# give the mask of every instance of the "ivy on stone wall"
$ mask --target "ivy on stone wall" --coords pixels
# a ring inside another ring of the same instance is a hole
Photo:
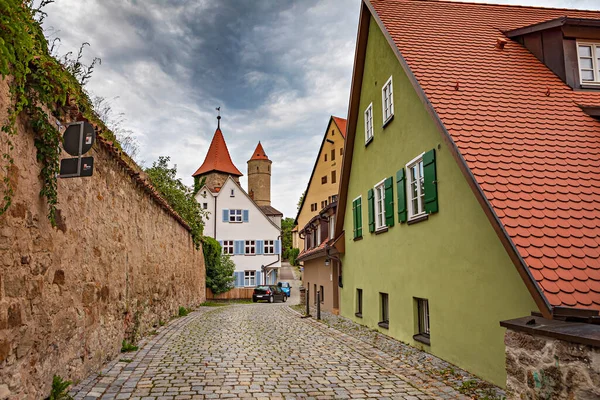
[[[43,0],[38,8],[34,8],[32,0],[0,0],[0,76],[9,82],[11,98],[7,119],[2,126],[3,138],[2,149],[3,201],[0,207],[0,215],[6,212],[11,203],[14,189],[10,180],[11,169],[14,163],[12,155],[13,147],[11,136],[17,134],[16,122],[19,116],[24,115],[28,120],[36,136],[37,160],[41,164],[40,177],[43,185],[39,195],[46,199],[48,206],[48,218],[54,226],[57,201],[57,178],[59,163],[61,133],[51,121],[50,114],[59,119],[63,119],[67,114],[71,117],[88,119],[102,128],[102,136],[116,143],[116,138],[95,115],[89,98],[82,85],[89,76],[98,59],[94,60],[91,66],[85,68],[81,62],[81,50],[75,60],[68,60],[67,56],[61,62],[52,56],[41,26],[45,14],[41,9],[54,0]]]

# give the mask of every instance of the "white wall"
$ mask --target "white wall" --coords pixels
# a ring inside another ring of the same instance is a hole
[[[203,188],[196,194],[195,198],[202,208],[205,202],[207,206],[208,216],[204,218],[204,236],[214,237],[214,197],[212,193],[207,189]]]
[[[196,197],[197,201],[201,204],[208,201],[210,216],[205,225],[204,234],[220,241],[227,240],[280,240],[280,231],[268,217],[264,215],[252,200],[229,178],[217,195],[216,214],[214,210],[214,202],[209,190],[206,190],[206,199],[202,195],[205,189],[200,190]],[[277,262],[268,268],[279,268],[281,264],[281,257],[276,254],[271,255],[232,255],[232,259],[236,266],[236,271],[244,271],[249,270],[260,271],[262,265]],[[237,223],[223,222],[223,209],[236,209],[249,210],[248,222]],[[216,238],[214,232],[214,218],[216,218]],[[230,197],[232,188],[234,192],[234,197]]]

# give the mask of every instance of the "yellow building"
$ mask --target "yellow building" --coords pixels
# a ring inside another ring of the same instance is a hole
[[[294,224],[295,226],[292,232],[293,243],[293,247],[298,248],[302,251],[304,248],[304,240],[302,236],[298,234],[312,218],[319,214],[320,211],[328,205],[337,200],[346,130],[346,119],[332,116],[329,121],[316,161]]]

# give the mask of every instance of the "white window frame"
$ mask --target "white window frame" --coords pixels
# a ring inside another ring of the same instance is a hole
[[[421,207],[420,211],[419,209],[415,210],[413,203],[414,197],[413,199],[412,185],[413,181],[412,177],[411,168],[419,163],[423,164],[423,160],[424,152],[417,157],[412,160],[406,164],[406,185],[408,208],[408,219],[410,220],[426,215],[425,208],[424,191],[421,184],[417,184],[417,198],[418,203],[417,208]],[[417,179],[421,181],[424,180],[424,176],[419,176]],[[419,169],[419,174],[423,174],[423,167]]]
[[[423,335],[429,337],[430,335],[430,316],[428,300],[429,299],[417,298],[418,322],[418,334]]]
[[[359,217],[360,219],[360,224],[361,228],[363,226],[362,223],[362,195],[360,195],[353,199],[353,202],[359,199],[361,200],[361,212]],[[354,236],[355,231],[354,228],[354,224],[353,226],[353,238]]]
[[[244,254],[247,255],[255,255],[256,253],[256,241],[254,240],[245,240],[244,247]]]
[[[275,254],[275,245],[274,247],[275,241],[273,240],[264,240],[264,254]]]
[[[577,55],[578,67],[580,80],[580,84],[585,85],[600,85],[600,42],[580,41],[576,42]],[[594,79],[593,81],[584,81],[583,79],[582,72],[581,57],[579,53],[579,46],[589,46],[591,50],[592,68],[593,75]]]
[[[383,126],[394,116],[393,87],[393,81],[391,75],[382,88],[382,108]],[[389,106],[388,108],[390,114],[386,115],[386,100],[389,100]],[[386,91],[389,87],[389,94],[386,99]]]
[[[374,207],[375,229],[378,230],[383,229],[387,227],[386,223],[385,206],[385,179],[380,182],[374,186]],[[378,196],[378,189],[381,189],[381,194],[382,195]],[[382,217],[380,222],[379,217]]]
[[[232,223],[242,223],[243,221],[243,210],[241,209],[230,209],[229,212],[229,222]]]
[[[365,145],[372,141],[374,136],[373,129],[373,107],[372,101],[367,108],[364,113],[365,135]]]
[[[223,254],[227,254],[232,255],[234,254],[234,241],[232,240],[224,240],[223,243]]]
[[[244,286],[247,287],[251,287],[256,286],[256,271],[244,271]]]

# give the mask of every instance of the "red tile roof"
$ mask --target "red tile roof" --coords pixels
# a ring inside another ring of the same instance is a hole
[[[419,0],[371,0],[372,5],[449,133],[510,237],[552,306],[600,309],[600,164],[600,122],[585,114],[577,104],[600,104],[600,92],[574,92],[522,45],[505,37],[502,32],[565,16],[580,18],[600,19],[600,12]],[[507,38],[507,43],[502,51],[494,46],[499,37]]]
[[[297,257],[297,261],[302,261],[311,256],[321,252],[325,250],[327,243],[328,245],[329,239],[327,238],[322,241],[322,242],[319,246],[308,249],[302,250]]]
[[[213,171],[224,172],[236,176],[241,176],[243,175],[235,166],[232,161],[226,144],[220,128],[217,128],[214,135],[204,162],[196,172],[191,176],[201,175]]]
[[[252,158],[251,156],[250,160],[267,160],[269,159],[264,150],[260,142],[260,140],[256,148],[253,153]]]
[[[345,138],[346,136],[346,132],[347,120],[343,118],[332,116],[333,119],[340,130],[343,137]]]

